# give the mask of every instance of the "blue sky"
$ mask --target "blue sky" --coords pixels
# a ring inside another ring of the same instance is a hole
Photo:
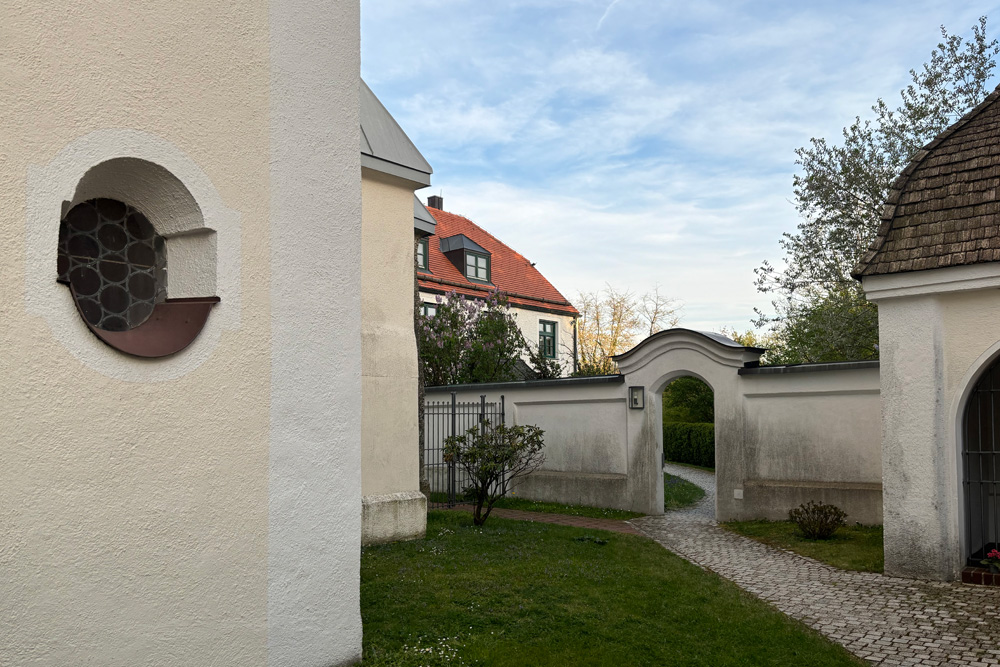
[[[781,260],[778,238],[798,224],[791,193],[796,149],[815,136],[835,139],[856,114],[864,117],[879,96],[894,106],[912,68],[920,67],[940,38],[939,25],[966,37],[980,14],[992,15],[991,37],[1000,23],[992,4],[933,2],[739,2],[640,0],[363,0],[362,5],[362,75],[435,169],[432,186],[418,194],[443,194],[446,210],[465,215],[523,254],[568,298],[609,285],[642,293],[656,285],[683,304],[681,325],[698,329],[747,328],[755,306],[767,309],[769,298],[755,291],[753,269],[766,259]]]

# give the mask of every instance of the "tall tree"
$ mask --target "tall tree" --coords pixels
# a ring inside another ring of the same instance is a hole
[[[577,321],[578,355],[578,375],[600,375],[617,373],[617,368],[611,357],[629,350],[642,339],[663,329],[675,326],[680,321],[679,308],[673,300],[661,294],[659,284],[653,290],[639,297],[629,290],[619,290],[608,285],[600,292],[580,293],[576,301],[580,316]]]
[[[989,94],[988,82],[996,65],[994,58],[1000,50],[997,40],[987,40],[986,16],[980,18],[968,40],[941,27],[942,41],[931,51],[930,60],[918,70],[910,70],[911,84],[902,90],[900,106],[892,110],[880,97],[873,106],[874,119],[858,118],[842,131],[842,143],[838,145],[821,138],[811,138],[809,145],[795,151],[800,171],[793,179],[795,205],[802,219],[795,233],[785,233],[779,243],[785,254],[783,270],[766,261],[756,270],[758,291],[774,294],[774,316],[757,312],[756,326],[773,325],[779,347],[773,356],[787,363],[877,357],[877,310],[866,301],[860,286],[849,274],[875,236],[889,187],[911,158],[921,148]]]

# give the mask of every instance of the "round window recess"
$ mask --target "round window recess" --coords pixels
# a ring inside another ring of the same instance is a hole
[[[161,357],[176,353],[189,345],[200,333],[212,308],[220,300],[216,296],[180,299],[167,299],[167,256],[165,242],[142,212],[115,199],[99,198],[79,203],[69,210],[60,223],[57,269],[58,281],[69,286],[79,313],[90,330],[105,343],[125,353],[142,357]]]

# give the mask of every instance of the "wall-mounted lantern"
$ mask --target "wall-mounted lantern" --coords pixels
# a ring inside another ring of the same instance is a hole
[[[637,409],[641,410],[644,409],[644,386],[629,386],[629,409]]]

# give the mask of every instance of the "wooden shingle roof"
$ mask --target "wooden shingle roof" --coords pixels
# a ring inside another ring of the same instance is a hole
[[[1000,261],[1000,117],[1000,86],[981,103],[918,152],[890,189],[877,236],[852,273],[855,278],[989,262]]]

